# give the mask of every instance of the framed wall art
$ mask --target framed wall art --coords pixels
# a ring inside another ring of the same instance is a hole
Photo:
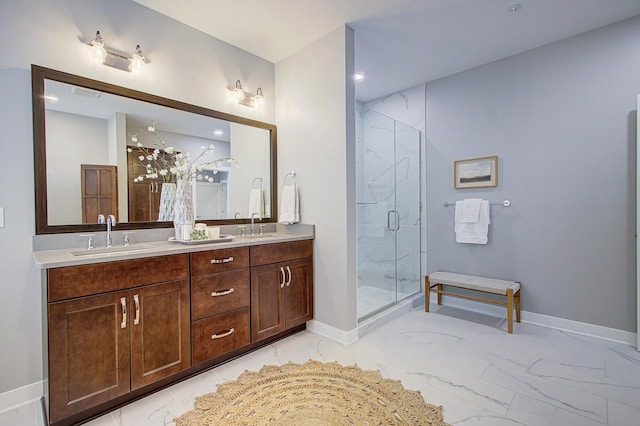
[[[497,168],[497,156],[482,157],[466,159],[454,161],[454,185],[455,189],[490,187],[494,187],[498,185]]]

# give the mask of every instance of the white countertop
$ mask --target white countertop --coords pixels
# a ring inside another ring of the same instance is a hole
[[[313,232],[293,234],[275,232],[262,236],[246,237],[234,236],[232,241],[222,242],[214,242],[202,244],[184,244],[166,241],[155,241],[133,244],[129,246],[131,250],[114,252],[92,254],[90,250],[77,248],[73,249],[45,250],[32,252],[36,267],[40,269],[91,264],[149,257],[202,251],[227,248],[268,244],[292,241],[306,240],[314,238]],[[75,255],[71,253],[86,252],[86,255]]]

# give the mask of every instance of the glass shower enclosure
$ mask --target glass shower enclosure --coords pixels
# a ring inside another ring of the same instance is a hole
[[[397,304],[401,300],[421,291],[421,280],[420,144],[421,136],[420,131],[359,104],[356,116],[356,171],[358,287],[358,320],[362,321]]]

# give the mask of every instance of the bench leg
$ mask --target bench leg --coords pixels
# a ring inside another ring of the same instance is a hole
[[[515,301],[516,309],[516,322],[520,323],[520,316],[521,304],[520,291],[518,291],[515,297],[516,297]]]
[[[430,297],[431,289],[428,276],[425,276],[425,312],[429,312]]]
[[[507,313],[508,329],[508,333],[512,334],[513,330],[513,316],[514,302],[513,289],[508,289],[507,292]]]
[[[437,297],[437,301],[438,305],[441,305],[442,303],[442,284],[438,284],[437,287],[438,294]]]

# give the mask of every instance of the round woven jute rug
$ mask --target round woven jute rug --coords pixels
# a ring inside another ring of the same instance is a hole
[[[235,380],[218,385],[216,391],[196,398],[195,408],[174,420],[178,426],[259,425],[307,426],[378,425],[422,425],[445,426],[442,414],[442,408],[425,402],[419,391],[405,390],[398,380],[384,379],[378,371],[364,370],[355,365],[346,367],[334,362],[326,363],[311,360],[303,364],[290,363],[280,366],[265,365],[259,372],[245,371]]]

